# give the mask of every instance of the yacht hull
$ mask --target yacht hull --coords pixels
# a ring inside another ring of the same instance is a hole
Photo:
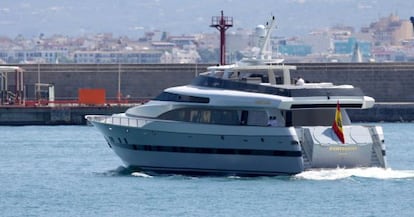
[[[252,176],[269,175],[286,175],[299,173],[303,171],[303,164],[301,148],[294,133],[294,129],[284,128],[249,127],[219,126],[185,123],[172,123],[156,121],[141,127],[125,126],[96,122],[92,122],[104,135],[110,147],[122,160],[126,166],[134,170],[159,173],[199,174]],[[249,135],[253,130],[256,135]]]
[[[345,143],[342,143],[330,127],[301,127],[296,129],[300,139],[303,152],[303,158],[306,163],[305,168],[335,168],[339,167],[344,168],[367,167],[378,167],[387,168],[384,138],[381,127],[377,126],[363,126],[353,125],[353,126],[344,126],[344,137]]]
[[[386,167],[385,149],[382,128],[377,126],[350,126],[344,127],[346,144],[342,144],[333,132],[331,128],[326,126],[308,127],[271,127],[249,126],[231,126],[194,123],[125,117],[87,116],[88,120],[103,134],[109,146],[122,160],[127,167],[133,170],[151,173],[166,173],[204,175],[216,175],[265,176],[297,174],[305,170],[316,168],[323,168]]]

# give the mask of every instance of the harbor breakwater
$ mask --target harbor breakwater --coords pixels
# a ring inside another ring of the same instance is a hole
[[[118,88],[123,96],[132,99],[152,98],[159,94],[165,88],[189,83],[196,75],[205,71],[209,65],[205,64],[80,64],[24,64],[20,65],[24,70],[24,82],[27,99],[35,99],[34,88],[34,83],[53,84],[55,89],[55,99],[77,99],[79,88],[102,88],[106,90],[106,98],[111,99],[117,98]],[[331,82],[335,84],[350,84],[361,88],[365,94],[375,98],[377,102],[414,102],[414,63],[310,63],[290,64],[297,66],[297,70],[291,70],[291,77],[295,78],[300,76],[306,80],[314,82]],[[14,76],[9,76],[8,86],[14,85]]]
[[[84,116],[90,114],[110,115],[114,113],[120,113],[125,111],[131,106],[125,105],[116,105],[114,106],[92,106],[86,107],[82,106],[76,107],[39,107],[35,108],[19,107],[0,107],[0,125],[18,126],[23,125],[83,125],[88,124]],[[414,121],[414,103],[377,103],[373,108],[362,110],[348,109],[347,111],[350,117],[353,122],[410,122]]]
[[[87,120],[85,119],[85,115],[92,114],[106,115],[110,115],[114,113],[120,113],[125,111],[129,106],[80,106],[78,107],[33,107],[29,108],[25,107],[0,107],[0,125],[14,126],[31,125],[87,125]]]
[[[25,95],[27,100],[36,100],[35,83],[52,84],[54,88],[55,100],[77,100],[79,88],[94,88],[105,89],[107,100],[117,99],[119,91],[123,100],[136,100],[149,99],[154,97],[167,87],[188,84],[196,75],[205,71],[209,65],[205,64],[24,64],[19,65],[24,71],[24,77]],[[350,110],[350,116],[353,121],[414,121],[414,63],[407,63],[310,63],[290,64],[297,66],[297,70],[291,71],[291,78],[301,77],[312,82],[331,82],[335,84],[350,84],[361,88],[365,94],[375,98],[378,104],[372,109],[358,111]],[[31,124],[41,123],[48,124],[86,124],[82,114],[110,114],[124,111],[128,106],[103,106],[53,107],[49,108],[39,107],[28,108],[8,107],[0,107],[0,124],[24,123],[20,121],[26,120]],[[9,73],[8,80],[9,90],[13,90],[14,76]]]

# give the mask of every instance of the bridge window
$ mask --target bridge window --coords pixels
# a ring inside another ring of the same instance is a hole
[[[203,97],[192,96],[177,94],[167,92],[163,92],[155,98],[155,100],[164,101],[186,102],[199,103],[209,103],[209,98]]]

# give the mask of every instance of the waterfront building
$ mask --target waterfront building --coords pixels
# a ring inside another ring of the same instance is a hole
[[[372,51],[373,59],[377,62],[398,62],[413,61],[412,58],[412,57],[414,57],[409,55],[409,51],[405,50],[404,50],[399,46],[392,47],[388,47],[382,46],[384,47],[375,47]]]
[[[354,51],[356,45],[358,44],[359,49],[363,57],[367,57],[371,56],[371,49],[372,47],[370,42],[362,41],[358,41],[355,37],[351,37],[346,40],[338,40],[334,41],[334,53],[337,54],[352,54]]]
[[[125,36],[115,36],[111,33],[101,33],[93,35],[86,35],[74,37],[59,35],[46,36],[41,34],[32,38],[26,38],[21,35],[11,38],[0,36],[0,62],[5,64],[28,63],[127,63],[216,63],[219,58],[219,34],[215,32],[173,36],[166,32],[158,30],[145,33],[141,38],[129,38]],[[273,50],[273,58],[283,58],[287,61],[308,61],[312,62],[349,61],[354,48],[357,42],[364,61],[414,61],[414,42],[413,27],[409,20],[404,20],[395,15],[382,18],[357,32],[353,27],[341,25],[334,26],[330,28],[315,30],[307,35],[299,37],[284,38],[273,35],[268,45],[269,50]],[[248,29],[238,28],[228,32],[226,43],[227,50],[226,57],[229,62],[234,62],[244,57],[256,56],[259,50],[261,38],[259,33],[264,32],[264,26],[260,25],[255,28]]]
[[[32,50],[10,50],[12,51],[4,50],[0,50],[0,59],[8,63],[59,63],[59,59],[68,57],[69,54],[67,50],[40,50],[34,49]]]
[[[331,37],[328,31],[319,30],[317,31],[313,31],[308,34],[309,35],[303,36],[302,40],[304,44],[311,46],[312,50],[312,53],[315,54],[321,55],[323,54],[332,53],[333,47],[332,48]]]
[[[380,18],[379,21],[371,23],[368,27],[361,28],[361,32],[367,32],[372,33],[375,44],[380,45],[399,45],[405,40],[413,38],[413,28],[412,23],[408,20],[401,20],[399,16],[392,14],[387,17]]]
[[[229,31],[226,35],[226,50],[228,50],[230,54],[231,53],[237,51],[242,51],[247,49],[253,46],[257,46],[255,42],[252,40],[259,40],[253,38],[252,31],[239,28],[240,29],[236,29],[236,31]]]
[[[171,52],[164,52],[164,53],[161,57],[161,62],[159,63],[168,64],[185,64],[196,63],[200,60],[200,56],[196,49],[196,45],[190,45],[188,46],[184,46],[183,49],[177,48],[179,47],[172,48]]]
[[[297,56],[306,56],[312,53],[312,48],[310,45],[300,44],[279,44],[278,48],[278,52],[284,55]]]
[[[192,45],[196,44],[197,39],[196,36],[192,36],[184,35],[182,36],[172,36],[168,37],[167,41],[175,44],[177,47],[182,48],[185,46]]]
[[[109,64],[113,63],[132,64],[156,64],[161,63],[161,57],[164,53],[162,51],[152,50],[142,50],[138,51],[78,51],[74,52],[74,62],[82,64]]]

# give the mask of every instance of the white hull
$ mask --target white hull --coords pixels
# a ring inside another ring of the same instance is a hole
[[[109,144],[116,154],[122,159],[126,166],[147,171],[163,172],[227,174],[254,175],[268,175],[293,174],[303,171],[303,165],[301,149],[294,134],[294,128],[241,127],[184,123],[165,121],[151,121],[141,127],[114,125],[97,122],[92,122],[104,135]],[[259,130],[263,132],[257,135],[251,134]]]
[[[329,144],[317,144],[318,138],[310,139],[305,137],[310,128],[263,127],[210,125],[169,121],[153,120],[122,117],[110,117],[98,120],[89,115],[89,120],[103,133],[109,145],[118,156],[122,159],[126,166],[136,170],[161,173],[212,174],[241,175],[245,176],[295,174],[303,171],[312,167],[338,167],[372,166],[371,153],[373,149],[373,142],[365,136],[358,138],[363,144],[356,144],[340,145],[336,142]]]

